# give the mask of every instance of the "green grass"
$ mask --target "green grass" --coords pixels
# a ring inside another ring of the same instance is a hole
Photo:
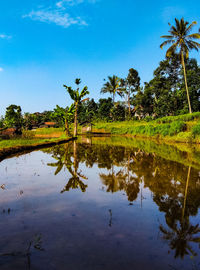
[[[196,113],[181,115],[175,116],[171,116],[160,118],[154,121],[160,124],[165,123],[170,123],[176,121],[182,121],[186,122],[194,120],[200,119],[200,112],[194,112]]]
[[[62,128],[39,128],[33,131],[29,131],[37,135],[50,135],[54,133],[63,132],[64,134],[64,129]]]
[[[138,122],[123,122],[117,123],[119,122],[111,123],[102,123],[95,125],[94,129],[106,129],[104,130],[109,131],[113,134],[121,134],[142,135],[153,136],[157,135],[168,136],[172,136],[177,134],[180,132],[184,131],[186,128],[186,124],[182,121],[178,121],[167,124],[161,124]]]
[[[44,144],[45,143],[58,142],[61,140],[63,140],[68,139],[68,138],[65,133],[63,128],[41,128],[36,130],[30,131],[24,130],[23,133],[21,137],[12,138],[8,139],[0,139],[0,150],[7,148],[11,148],[23,146],[28,146]],[[52,136],[50,135],[58,133],[59,133],[60,136],[57,138],[50,137]],[[49,135],[49,138],[39,138],[38,135]]]
[[[37,145],[45,143],[58,142],[62,139],[67,139],[67,137],[65,137],[56,139],[55,138],[49,139],[17,139],[1,140],[0,143],[0,150],[7,148],[19,147],[22,146],[28,146]]]
[[[96,123],[93,130],[103,129],[107,132],[117,135],[131,135],[135,136],[157,138],[171,141],[190,142],[200,142],[200,121],[200,112],[196,112],[192,114],[188,114],[177,116],[171,116],[149,121],[126,121],[122,122],[102,123]]]

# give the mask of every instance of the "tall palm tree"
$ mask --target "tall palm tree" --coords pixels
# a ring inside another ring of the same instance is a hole
[[[161,50],[165,45],[171,45],[168,49],[166,53],[166,57],[171,57],[178,49],[181,59],[181,61],[184,73],[185,85],[186,89],[189,108],[189,113],[192,113],[188,88],[187,81],[185,65],[185,61],[189,56],[189,51],[193,49],[195,49],[197,52],[200,47],[200,44],[197,42],[193,40],[198,39],[200,39],[200,33],[196,33],[190,34],[191,31],[193,27],[198,22],[194,21],[191,24],[183,19],[179,20],[175,18],[175,26],[171,26],[170,30],[169,31],[170,35],[165,35],[160,37],[166,39],[160,46]]]
[[[63,85],[67,90],[71,98],[74,102],[74,108],[75,112],[74,121],[74,136],[77,136],[77,119],[78,107],[80,103],[87,100],[82,98],[89,94],[88,88],[86,85],[79,93],[79,87],[75,90],[72,89],[72,87],[69,87],[65,85]],[[81,82],[81,80],[80,79],[76,79],[75,82],[78,86]]]
[[[123,93],[121,85],[121,79],[114,75],[111,77],[112,76],[108,76],[108,80],[103,86],[101,90],[101,93],[109,93],[113,95],[113,105],[115,101],[115,95],[118,94],[119,96],[123,96]]]

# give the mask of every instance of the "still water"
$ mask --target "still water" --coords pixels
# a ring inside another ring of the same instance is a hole
[[[198,162],[198,152],[191,153],[180,151],[176,148],[149,142],[140,142],[132,139],[112,138],[98,138],[86,139],[82,138],[82,142],[74,142],[4,160],[0,164],[0,270],[24,269],[107,270],[131,270],[136,269],[159,270],[172,269],[193,270],[200,269],[200,166]]]

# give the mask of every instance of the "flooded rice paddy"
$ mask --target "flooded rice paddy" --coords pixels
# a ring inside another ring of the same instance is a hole
[[[81,141],[69,143],[3,160],[0,164],[0,270],[22,269],[113,270],[130,269],[159,270],[172,269],[193,270],[200,269],[200,171],[199,152],[193,149],[187,152],[172,146],[160,145],[150,142],[119,138],[86,138]]]

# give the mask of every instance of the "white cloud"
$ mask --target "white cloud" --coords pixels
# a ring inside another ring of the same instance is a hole
[[[60,8],[65,9],[65,5],[68,6],[72,6],[80,4],[85,2],[90,3],[95,3],[99,0],[61,0],[57,2],[56,5],[59,9]]]
[[[4,70],[1,66],[0,68],[0,72],[2,72]]]
[[[57,1],[56,6],[59,8],[64,8],[65,3],[67,5],[71,5],[71,6],[79,4],[83,2],[83,0],[62,0],[58,2]]]
[[[2,34],[0,34],[0,38],[3,39],[11,39],[12,37],[13,36]]]
[[[42,8],[42,7],[35,11],[34,10],[27,14],[21,17],[25,18],[29,18],[33,20],[38,21],[49,23],[53,23],[57,25],[62,27],[67,28],[72,25],[86,26],[88,25],[86,21],[84,20],[79,16],[72,16],[69,12],[66,12],[66,9],[70,10],[70,7],[81,4],[82,3],[95,3],[100,0],[57,0],[54,7]]]
[[[72,25],[76,25],[85,26],[87,25],[87,23],[79,17],[73,17],[68,13],[63,12],[62,10],[56,9],[54,10],[43,10],[33,11],[28,14],[23,16],[23,18],[27,18],[28,17],[32,19],[33,20],[49,23],[54,23],[59,26],[61,26],[65,28],[67,28]]]
[[[70,7],[81,4],[82,3],[88,3],[93,4],[100,0],[57,0],[54,7],[44,8],[40,7],[39,10],[34,11],[34,10],[27,14],[21,17],[25,18],[29,18],[36,21],[39,21],[47,23],[53,23],[57,25],[62,27],[67,28],[72,25],[86,26],[88,25],[86,21],[84,20],[79,16],[73,16],[68,12],[66,12],[66,8],[70,9]]]

